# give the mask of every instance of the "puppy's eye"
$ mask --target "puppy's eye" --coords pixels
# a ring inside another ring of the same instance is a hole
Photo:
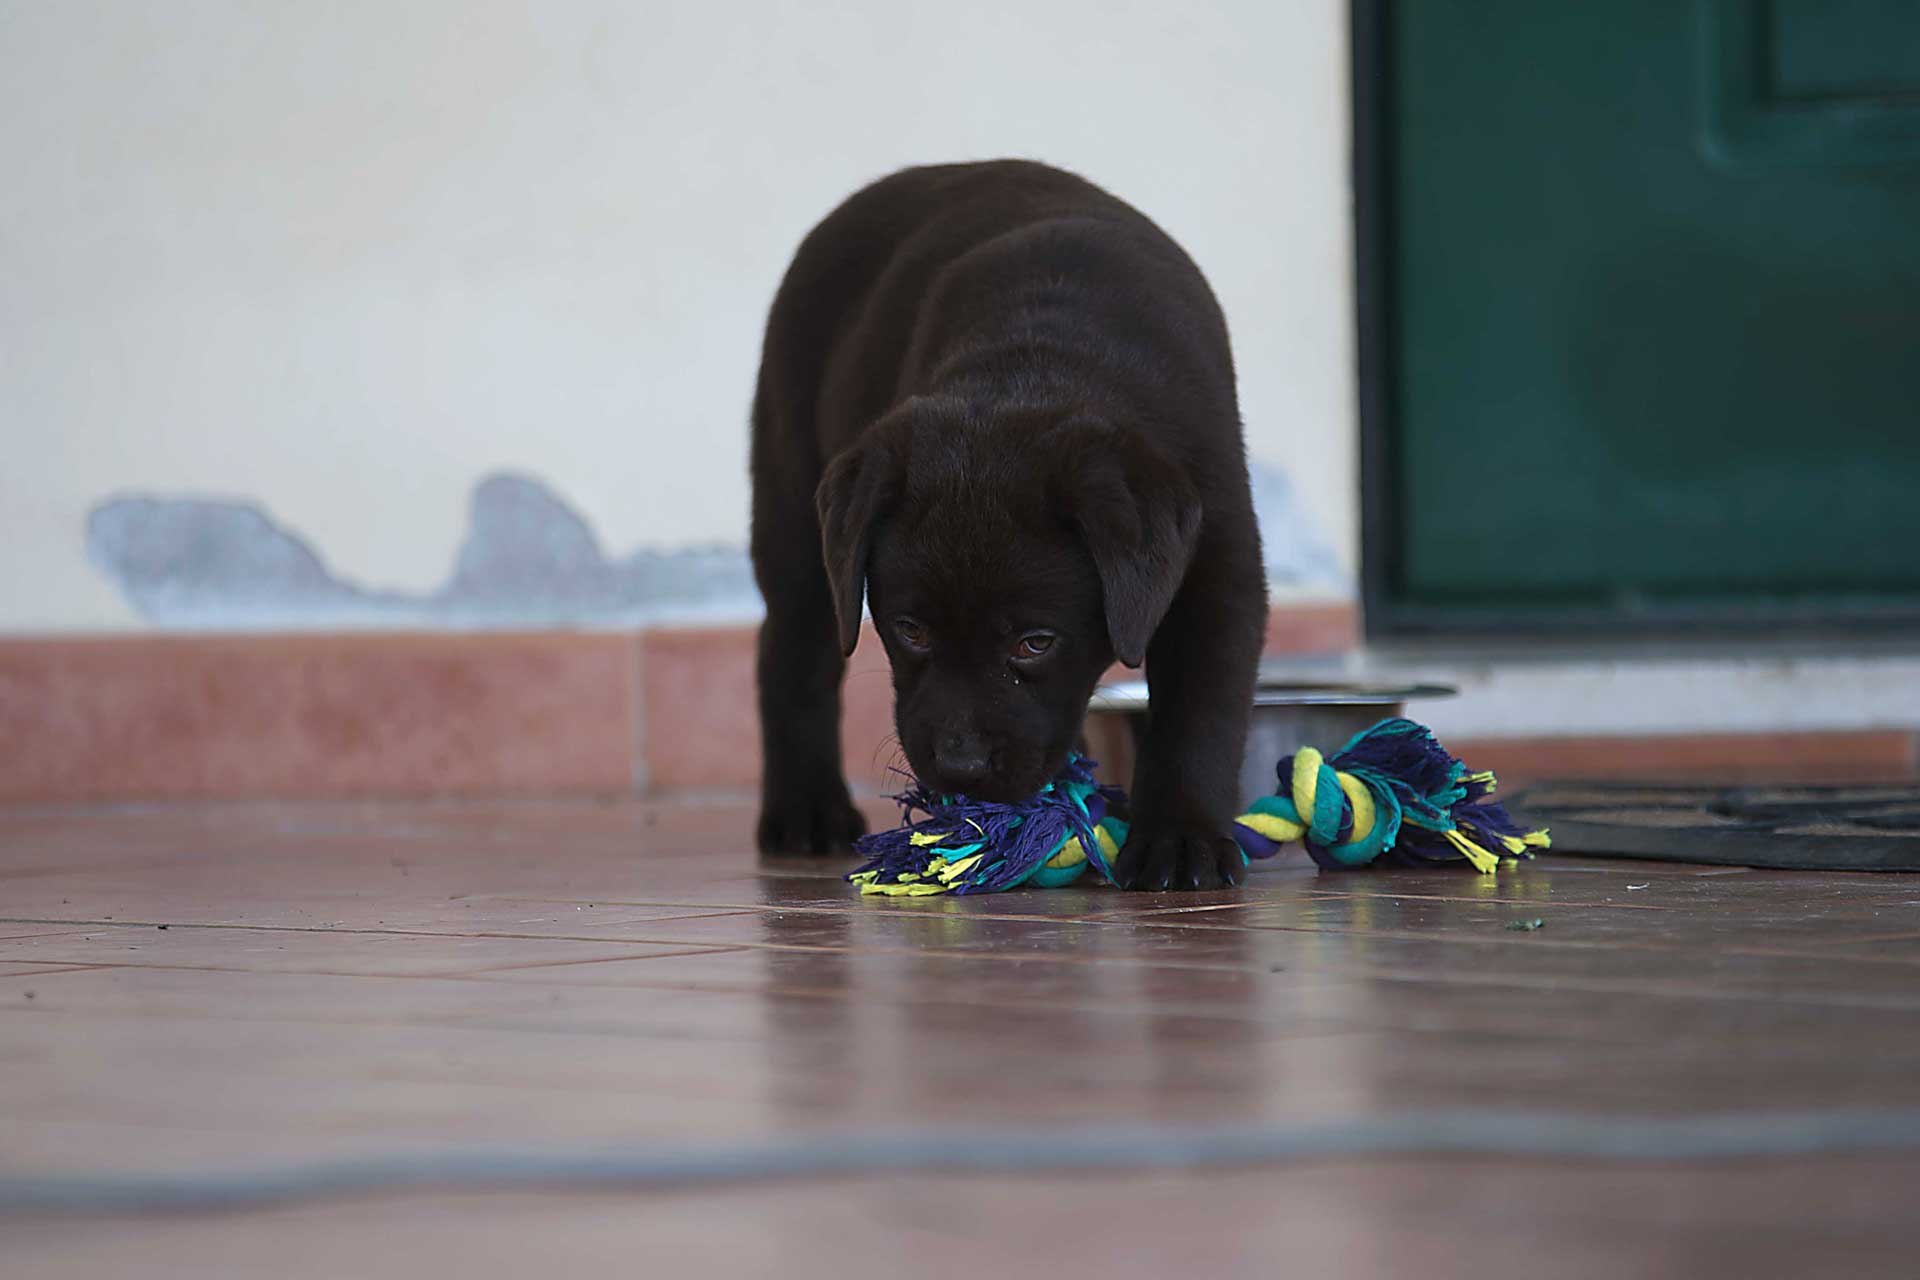
[[[1017,660],[1031,661],[1045,656],[1054,645],[1056,638],[1054,633],[1041,631],[1029,633],[1023,637],[1016,643],[1011,655]]]
[[[927,628],[915,619],[903,617],[895,620],[895,630],[902,642],[912,649],[923,650],[929,646],[930,636]]]

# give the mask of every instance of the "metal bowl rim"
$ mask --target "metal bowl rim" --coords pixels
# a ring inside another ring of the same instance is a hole
[[[1254,707],[1293,706],[1392,706],[1416,698],[1450,697],[1458,693],[1457,687],[1435,683],[1393,685],[1360,683],[1283,681],[1262,679],[1255,687]],[[1097,686],[1088,706],[1091,712],[1135,712],[1149,709],[1148,689],[1144,679]]]

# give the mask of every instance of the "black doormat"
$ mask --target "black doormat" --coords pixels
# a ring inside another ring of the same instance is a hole
[[[1726,787],[1613,783],[1558,783],[1537,785],[1507,800],[1508,807],[1528,825],[1550,827],[1553,853],[1783,869],[1877,871],[1920,871],[1920,784],[1840,786],[1750,786]]]

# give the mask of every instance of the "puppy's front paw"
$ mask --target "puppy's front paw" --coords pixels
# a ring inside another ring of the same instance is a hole
[[[757,828],[757,843],[761,853],[772,856],[849,854],[853,840],[867,831],[866,821],[850,800],[844,784],[834,784],[764,795]]]
[[[1114,877],[1120,888],[1139,891],[1198,890],[1240,885],[1244,876],[1245,858],[1237,843],[1228,835],[1205,825],[1136,821],[1114,864]]]

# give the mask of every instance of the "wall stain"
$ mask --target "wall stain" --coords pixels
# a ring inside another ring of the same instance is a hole
[[[1254,509],[1262,537],[1262,547],[1269,588],[1318,589],[1330,595],[1352,596],[1355,586],[1335,552],[1296,498],[1290,477],[1283,469],[1254,456],[1248,459]]]
[[[86,533],[88,559],[114,583],[141,617],[158,626],[185,629],[265,629],[348,627],[507,628],[546,626],[628,626],[674,620],[741,620],[762,612],[748,557],[739,545],[664,550],[642,547],[623,557],[608,558],[587,520],[535,477],[502,473],[481,479],[470,500],[468,527],[447,582],[428,594],[370,589],[335,575],[309,542],[252,501],[122,494],[102,501],[88,514]],[[1271,584],[1347,589],[1335,557],[1300,513],[1284,472],[1257,462],[1253,465],[1255,506],[1261,520]]]
[[[142,617],[163,627],[252,629],[351,626],[405,626],[475,628],[570,625],[623,625],[685,617],[741,617],[757,615],[761,606],[744,551],[725,546],[666,551],[642,548],[620,559],[608,559],[586,520],[539,481],[523,475],[495,474],[477,483],[470,501],[468,527],[447,582],[425,594],[370,589],[335,576],[307,541],[251,502],[188,497],[120,496],[98,503],[87,519],[89,560],[112,580]]]

